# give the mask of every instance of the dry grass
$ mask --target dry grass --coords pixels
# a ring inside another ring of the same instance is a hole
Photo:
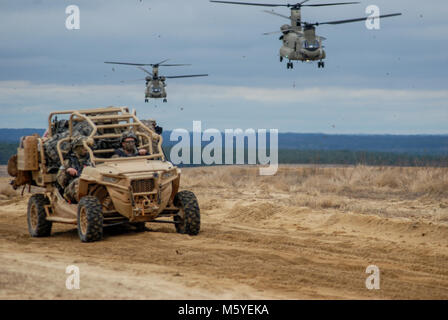
[[[0,185],[0,198],[7,199],[13,198],[17,196],[17,191],[12,188],[9,184],[4,183]]]
[[[208,167],[187,169],[195,174],[188,174],[183,177],[183,185],[190,187],[239,188],[246,188],[255,187],[268,190],[272,192],[278,191],[287,192],[304,192],[317,191],[323,193],[330,193],[354,195],[359,192],[367,191],[373,194],[396,193],[438,196],[448,196],[448,168],[375,167],[361,166],[337,168],[311,167],[302,168],[286,167],[280,167],[275,176],[259,176],[257,167]]]
[[[277,206],[287,206],[293,208],[304,207],[317,210],[328,210],[366,214],[372,214],[388,217],[424,218],[436,222],[448,222],[448,168],[381,167],[359,166],[348,167],[290,166],[281,166],[275,176],[260,176],[258,166],[216,166],[212,167],[183,168],[180,188],[192,190],[201,195],[200,201],[203,214],[212,210],[223,208],[226,198],[233,206],[239,198],[262,202],[269,202]],[[8,200],[20,195],[20,190],[15,191],[7,183],[8,178],[2,178],[0,189],[0,200]]]
[[[260,176],[257,167],[251,166],[221,166],[183,169],[182,188],[205,190],[204,189],[214,190],[216,197],[212,198],[201,199],[206,209],[219,207],[219,199],[223,197],[231,198],[244,194],[255,199],[269,200],[278,204],[296,207],[307,207],[313,209],[333,210],[371,214],[375,214],[387,217],[397,217],[424,218],[436,221],[448,221],[448,168],[382,167],[357,166],[349,167],[310,167],[288,166],[280,167],[275,176]]]

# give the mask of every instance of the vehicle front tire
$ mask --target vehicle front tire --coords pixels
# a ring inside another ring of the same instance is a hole
[[[49,204],[49,200],[42,194],[36,194],[31,196],[28,203],[27,216],[28,228],[29,232],[32,237],[46,237],[51,235],[52,222],[46,220],[46,214],[44,206]]]
[[[175,227],[177,232],[182,234],[197,235],[200,230],[200,211],[197,199],[193,192],[189,191],[179,191],[175,196],[174,201],[174,205],[180,209],[178,214],[173,217],[175,223]]]
[[[92,242],[101,240],[103,235],[103,221],[102,206],[100,202],[96,197],[92,196],[85,196],[79,201],[77,218],[78,230],[79,237],[82,242]]]

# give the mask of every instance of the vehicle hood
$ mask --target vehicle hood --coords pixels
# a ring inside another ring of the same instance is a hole
[[[167,161],[153,160],[141,159],[143,160],[136,159],[132,159],[134,160],[112,162],[100,164],[95,168],[98,172],[104,175],[115,175],[144,174],[149,172],[164,171],[170,170],[174,168],[173,164]]]

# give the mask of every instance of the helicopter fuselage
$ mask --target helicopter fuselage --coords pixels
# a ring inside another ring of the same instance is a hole
[[[321,60],[325,59],[326,55],[325,51],[322,46],[322,39],[318,37],[312,36],[307,36],[305,30],[305,35],[303,35],[294,31],[289,31],[282,36],[283,45],[280,49],[280,56],[289,60],[304,61],[312,61]]]
[[[372,22],[378,19],[397,16],[401,15],[401,13],[395,13],[383,15],[375,14],[364,17],[349,19],[310,23],[302,21],[301,10],[302,7],[316,7],[357,4],[361,2],[345,2],[329,3],[311,4],[307,2],[311,0],[302,0],[296,3],[277,4],[267,3],[256,3],[233,1],[209,0],[212,2],[230,4],[271,7],[288,7],[291,11],[291,16],[287,16],[273,11],[263,10],[264,12],[285,18],[290,20],[290,25],[286,25],[281,26],[280,30],[283,34],[280,38],[283,43],[280,49],[280,63],[285,58],[289,60],[286,65],[287,69],[293,69],[293,60],[300,61],[313,61],[320,60],[317,64],[318,68],[324,68],[326,55],[321,42],[326,38],[315,35],[316,27],[320,25],[336,25],[355,22],[368,21]],[[277,32],[269,32],[263,34],[268,35]]]
[[[145,102],[149,102],[149,98],[158,99],[163,98],[163,102],[167,102],[167,93],[165,89],[166,85],[165,83],[166,79],[171,78],[182,78],[199,77],[208,76],[208,74],[179,75],[169,76],[160,76],[158,70],[160,66],[183,66],[189,64],[166,64],[164,63],[170,59],[166,59],[156,64],[148,64],[125,62],[118,62],[106,61],[105,63],[111,64],[130,65],[135,66],[148,75],[145,78]],[[152,72],[144,68],[144,66],[148,66],[152,66]]]
[[[156,98],[154,99],[161,98],[166,98],[167,94],[165,89],[166,85],[163,80],[157,79],[153,79],[155,80],[147,81],[146,85],[145,94],[145,98]]]

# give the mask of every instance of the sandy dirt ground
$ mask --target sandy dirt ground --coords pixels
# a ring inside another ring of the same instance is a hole
[[[27,231],[26,211],[29,194],[10,191],[7,177],[0,178],[0,299],[448,299],[448,169],[351,167],[347,168],[322,168],[287,166],[271,177],[259,176],[255,167],[216,167],[183,169],[181,188],[192,190],[198,197],[201,210],[201,231],[198,236],[178,235],[172,225],[147,223],[148,231],[139,233],[130,227],[106,228],[103,242],[81,243],[73,225],[53,224],[52,236],[47,238],[31,238]],[[66,290],[66,268],[69,264],[80,267],[80,290]],[[380,290],[368,290],[365,285],[368,265],[376,265],[380,271]]]

